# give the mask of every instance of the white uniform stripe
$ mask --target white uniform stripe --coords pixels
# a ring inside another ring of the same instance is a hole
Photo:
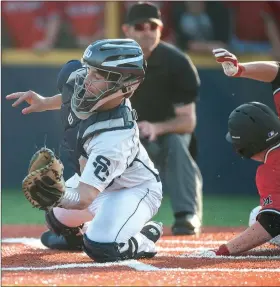
[[[278,211],[274,209],[263,209],[258,213],[260,214],[266,212],[272,212],[280,215],[280,211]]]
[[[280,92],[280,88],[276,89],[273,93],[273,95],[274,95],[279,92]]]
[[[280,147],[280,143],[272,147],[266,152],[264,160],[264,163],[266,163],[267,159],[268,156],[271,151],[279,147]]]
[[[111,67],[115,67],[121,64],[131,63],[135,62],[140,61],[143,59],[143,55],[141,55],[139,56],[134,58],[118,60],[113,61],[109,61],[102,63],[102,66]]]

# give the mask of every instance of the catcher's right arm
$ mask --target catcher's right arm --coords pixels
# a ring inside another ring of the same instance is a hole
[[[49,208],[54,207],[58,205],[65,192],[65,184],[63,176],[63,170],[64,168],[62,162],[55,156],[54,152],[47,148],[42,148],[34,154],[31,159],[28,171],[28,175],[24,179],[22,184],[22,188],[25,196],[32,205],[37,208],[46,210]]]
[[[62,104],[62,98],[61,94],[58,94],[51,97],[44,97],[33,91],[30,90],[26,92],[16,92],[6,96],[7,101],[8,100],[17,100],[11,106],[16,107],[20,105],[21,103],[26,102],[30,105],[22,110],[23,115],[24,114],[28,114],[36,112],[43,112],[49,110],[53,110],[60,109]]]

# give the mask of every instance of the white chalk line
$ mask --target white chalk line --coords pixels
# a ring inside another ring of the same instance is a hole
[[[278,261],[280,260],[280,256],[266,256],[256,255],[236,256],[210,256],[197,254],[193,254],[173,255],[169,253],[160,252],[155,256],[158,258],[170,257],[173,258],[182,258],[199,259],[204,258],[215,259],[219,259],[223,260],[226,259],[227,261],[248,260],[256,260],[258,261],[263,260],[268,261],[266,260],[274,261]]]
[[[87,268],[94,267],[98,268],[122,266],[126,266],[137,271],[141,271],[150,272],[152,271],[167,272],[173,271],[178,272],[204,272],[202,273],[209,272],[230,272],[245,273],[249,272],[258,273],[276,273],[280,272],[280,268],[258,268],[260,269],[244,268],[240,269],[236,268],[188,268],[190,269],[184,268],[160,268],[134,260],[130,260],[117,263],[78,263],[64,264],[42,267],[6,267],[2,268],[2,271],[34,271],[39,270],[43,271],[52,270],[64,269],[79,268]]]
[[[123,262],[113,263],[80,263],[62,264],[50,266],[40,267],[6,267],[2,268],[2,271],[20,271],[43,270],[69,269],[72,268],[104,267],[121,266],[126,266],[130,268],[134,269],[138,271],[167,271],[198,272],[214,272],[218,271],[229,272],[247,272],[243,270],[247,270],[249,272],[280,272],[280,269],[272,269],[268,268],[264,269],[238,269],[234,268],[230,269],[222,268],[199,268],[195,269],[173,268],[160,268],[134,260],[128,260]],[[165,248],[158,246],[158,253],[156,257],[165,257],[188,258],[208,258],[210,257],[202,254],[189,254],[179,255],[175,256],[164,252],[170,252],[175,251],[179,252],[186,251],[200,251],[207,250],[207,248],[201,247],[183,247]],[[34,248],[47,249],[41,242],[39,238],[31,238],[24,237],[20,238],[4,238],[1,243],[19,243],[24,244],[30,246]],[[275,260],[279,260],[280,256],[260,256],[248,255],[246,256],[215,256],[209,258],[215,259],[239,260],[250,259],[254,259]],[[217,243],[216,241],[210,241],[212,245],[214,242]],[[179,240],[175,240],[177,244]],[[200,241],[204,243],[205,245],[205,241]],[[81,255],[85,255],[82,252]]]
[[[41,242],[40,239],[36,238],[31,238],[24,237],[20,238],[4,238],[2,241],[2,243],[6,243],[10,244],[13,243],[22,244],[36,248],[47,249]],[[179,252],[186,251],[194,251],[199,250],[203,251],[208,249],[204,247],[164,247],[158,246],[158,251],[164,251],[169,252],[175,251]]]
[[[25,237],[20,237],[16,238],[4,238],[2,239],[2,243],[14,243],[31,244],[35,244],[35,245],[40,243],[42,246],[42,243],[41,243],[39,238]]]
[[[197,251],[204,251],[209,250],[209,248],[201,247],[165,247],[157,246],[157,250],[159,251],[174,252],[180,252]]]
[[[40,240],[41,239],[35,238],[22,237],[20,238],[6,238],[2,239],[2,243],[9,243],[7,244],[17,243],[22,244],[36,248],[45,249],[49,249],[43,245]]]
[[[9,243],[7,244],[15,243],[22,244],[36,248],[47,249],[41,242],[40,239],[36,238],[20,237],[22,238],[4,238],[1,243]],[[185,251],[185,252],[189,251],[202,250],[200,251],[206,250],[209,248],[201,247],[162,247],[159,243],[158,247],[158,251],[167,251],[165,252],[171,251],[169,252],[175,251],[180,252]],[[211,241],[207,243],[207,241],[199,241],[196,245],[204,244],[211,245],[216,244],[217,246],[222,243]],[[183,244],[192,243],[194,243],[191,241],[182,241]],[[177,239],[175,245],[177,242],[178,244]],[[169,244],[171,243],[170,241]]]
[[[204,240],[175,240],[165,239],[161,239],[157,242],[160,244],[166,244],[164,243],[173,244],[186,244],[203,245],[219,245],[227,243],[227,241],[222,241]]]
[[[43,270],[55,270],[62,269],[81,268],[87,268],[92,267],[101,268],[108,267],[125,266],[141,271],[149,271],[158,270],[159,268],[153,266],[148,264],[145,264],[135,260],[125,260],[127,261],[108,263],[78,263],[62,264],[49,266],[35,267],[29,266],[31,267],[6,267],[2,268],[2,271],[22,271]]]
[[[34,248],[44,249],[48,249],[48,248],[44,246],[38,238],[33,238],[24,237],[20,238],[4,238],[1,243],[18,243],[33,247]],[[209,250],[209,248],[201,247],[167,247],[157,246],[157,250],[159,253],[166,252],[185,252],[200,251],[204,251]],[[258,258],[269,258],[271,257],[265,256],[258,256]],[[271,251],[271,249],[262,249],[262,251]],[[206,241],[198,241],[205,244]],[[280,258],[276,256],[275,256],[272,258]],[[212,245],[214,241],[210,241]],[[241,255],[239,259],[243,258]],[[243,257],[250,258],[246,256],[245,256]],[[201,256],[199,257],[204,257],[202,256]],[[233,258],[238,258],[236,257],[235,257]],[[177,239],[176,242],[177,244]]]
[[[164,239],[160,239],[157,244],[161,245],[162,244],[184,244],[203,245],[217,245],[224,244],[228,241],[223,241],[203,240],[174,240]],[[39,241],[37,240],[41,241],[37,238],[22,237],[20,238],[5,238],[1,241],[4,243],[18,243],[27,244],[30,242],[35,243]]]

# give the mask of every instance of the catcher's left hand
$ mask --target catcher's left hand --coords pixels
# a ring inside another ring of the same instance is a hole
[[[32,156],[28,171],[28,175],[24,179],[22,184],[22,188],[25,196],[32,205],[37,208],[46,210],[51,207],[57,206],[65,191],[65,184],[63,176],[63,171],[64,167],[61,161],[55,155],[53,151],[47,148],[41,148]]]

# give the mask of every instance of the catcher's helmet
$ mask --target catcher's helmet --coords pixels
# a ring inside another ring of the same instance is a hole
[[[88,46],[83,55],[82,61],[85,67],[83,71],[78,72],[76,76],[73,96],[71,102],[72,109],[79,118],[84,119],[90,116],[98,107],[111,100],[118,97],[130,97],[144,79],[146,64],[143,55],[142,49],[136,41],[129,39],[106,39],[104,40],[99,40]],[[92,70],[102,76],[102,79],[97,79],[90,81],[91,90],[87,81],[87,75],[89,70]],[[100,88],[100,83],[103,84],[103,88]]]
[[[228,121],[228,132],[226,136],[227,141],[232,143],[237,153],[244,157],[249,158],[258,153],[280,142],[280,121],[276,114],[266,105],[258,102],[251,102],[239,106],[231,112]]]

